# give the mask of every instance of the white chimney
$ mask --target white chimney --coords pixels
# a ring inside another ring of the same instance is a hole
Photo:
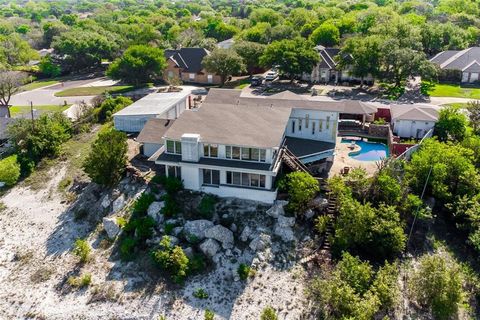
[[[200,135],[196,134],[184,133],[181,138],[182,150],[182,161],[194,162],[198,162],[199,158],[199,147]]]

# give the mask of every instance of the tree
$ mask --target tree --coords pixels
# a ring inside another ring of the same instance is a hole
[[[0,63],[3,59],[7,65],[14,66],[27,64],[31,60],[36,59],[39,57],[37,52],[31,48],[28,42],[24,40],[17,34],[13,34],[6,37],[0,35]]]
[[[466,116],[460,112],[459,108],[449,107],[441,109],[439,114],[439,118],[435,125],[434,131],[435,133],[441,141],[446,141],[450,139],[457,141],[462,141],[466,134],[468,122]]]
[[[276,25],[282,20],[282,16],[276,11],[272,9],[268,8],[257,8],[259,9],[254,9],[249,16],[250,22],[254,25],[264,22],[264,23],[268,23],[272,26]]]
[[[315,29],[310,36],[310,38],[313,42],[313,43],[322,45],[328,47],[334,46],[338,44],[340,40],[340,32],[338,28],[334,24],[330,22],[325,22]]]
[[[6,186],[13,186],[18,180],[20,176],[21,170],[19,163],[17,161],[17,155],[12,155],[0,160],[0,182],[4,182]]]
[[[462,275],[459,266],[453,261],[438,254],[433,255],[426,255],[421,258],[418,268],[412,271],[408,286],[410,294],[421,306],[430,310],[436,319],[450,319],[456,315],[461,304],[465,302],[465,293],[462,287]]]
[[[60,75],[61,73],[61,68],[58,64],[54,63],[50,55],[45,55],[47,56],[42,57],[38,66],[40,71],[44,76],[49,77],[56,77]]]
[[[259,58],[263,54],[265,47],[264,45],[258,43],[246,41],[239,41],[234,44],[234,49],[239,56],[241,56],[248,72],[251,76],[253,74],[254,70],[260,66]]]
[[[309,174],[304,172],[293,172],[288,174],[279,181],[279,188],[287,192],[289,197],[288,209],[296,213],[303,213],[303,211],[307,209],[308,204],[315,196],[319,191],[319,186],[318,181]]]
[[[114,79],[122,80],[127,83],[132,83],[136,85],[149,82],[161,78],[163,71],[167,65],[165,59],[163,50],[143,45],[136,45],[128,48],[121,57],[115,60],[109,67],[106,74]]]
[[[60,36],[60,35],[68,30],[68,26],[59,21],[49,21],[42,26],[43,32],[43,41],[46,48],[50,48],[54,37]]]
[[[83,165],[84,170],[93,181],[101,185],[112,186],[116,184],[121,178],[125,169],[127,160],[127,137],[125,133],[112,129],[105,132],[101,132],[96,140],[93,144],[90,152]]]
[[[166,271],[171,274],[175,282],[182,283],[187,276],[189,261],[182,248],[178,245],[174,246],[171,244],[171,240],[169,236],[163,236],[160,242],[160,248],[152,252],[152,257],[154,261],[161,269]]]
[[[229,76],[241,73],[245,70],[245,65],[241,56],[238,55],[234,50],[230,49],[225,49],[217,48],[209,55],[204,58],[202,63],[204,68],[209,72],[214,73],[220,76],[221,80],[220,86],[223,86],[226,80]]]
[[[475,132],[478,133],[480,129],[480,100],[475,100],[473,101],[469,101],[467,105],[467,109],[469,112],[469,119],[472,126]]]
[[[96,117],[98,122],[102,123],[108,121],[110,121],[113,114],[121,110],[134,102],[129,98],[120,96],[114,98],[110,97],[104,100],[101,104],[98,109],[95,110]]]
[[[0,106],[5,106],[8,108],[11,97],[20,90],[20,86],[24,84],[23,83],[25,79],[25,75],[23,73],[14,71],[0,71]],[[9,116],[10,118],[10,111],[8,110]]]
[[[274,65],[279,65],[279,70],[289,76],[293,82],[294,77],[302,74],[303,73],[310,73],[319,60],[319,55],[313,48],[312,43],[302,38],[296,38],[292,40],[282,40],[273,42],[266,47],[264,52],[260,59],[260,63],[268,68]]]

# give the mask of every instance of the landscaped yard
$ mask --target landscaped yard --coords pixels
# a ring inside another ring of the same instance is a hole
[[[55,80],[39,80],[25,85],[21,87],[21,90],[24,91],[28,91],[44,87],[52,85],[59,83],[59,81]]]
[[[81,87],[71,88],[55,93],[55,96],[59,97],[80,96],[95,96],[107,92],[111,94],[116,94],[125,93],[139,88],[132,85],[123,85],[121,86],[103,86]]]
[[[462,87],[460,85],[446,84],[436,84],[435,87],[428,91],[430,96],[435,97],[457,97],[461,98],[480,99],[480,88],[476,88]]]
[[[45,105],[35,106],[35,104],[33,108],[41,113],[50,112],[63,111],[67,109],[70,105]],[[11,106],[10,110],[12,117],[22,114],[29,114],[30,112],[30,106]]]

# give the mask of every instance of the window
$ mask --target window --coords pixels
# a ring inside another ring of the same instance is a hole
[[[227,171],[225,176],[227,177],[226,182],[228,184],[242,186],[246,187],[265,188],[266,184],[266,175],[243,173]]]
[[[319,132],[322,132],[323,127],[322,129],[323,125],[323,120],[319,120]]]
[[[179,141],[167,140],[166,143],[167,149],[167,153],[176,154],[181,154],[181,142]]]
[[[264,149],[260,149],[260,160],[261,162],[265,162],[266,160],[266,150]]]
[[[308,128],[309,126],[309,114],[306,114],[305,119],[305,128]]]
[[[207,76],[207,82],[209,83],[213,83],[213,75],[209,74]]]
[[[299,123],[298,130],[301,131],[302,129],[302,119],[299,119]]]
[[[249,161],[256,161],[265,162],[266,160],[266,149],[250,148],[242,147],[226,146],[226,158],[229,159],[239,159]]]
[[[177,166],[167,166],[167,172],[169,177],[175,177],[179,179],[181,179],[181,167]]]
[[[328,130],[330,127],[330,116],[327,116],[326,123],[326,129]]]
[[[210,157],[217,158],[218,156],[218,145],[214,144],[204,144],[204,157]]]
[[[294,132],[295,134],[295,128],[296,124],[295,120],[292,120],[292,131],[291,129],[293,135]]]
[[[210,185],[219,185],[220,183],[220,174],[219,170],[203,169],[202,168],[203,178],[203,184]]]
[[[312,135],[316,134],[315,133],[315,126],[316,124],[313,120],[312,125]]]
[[[193,73],[189,73],[189,80],[195,80],[195,74]]]

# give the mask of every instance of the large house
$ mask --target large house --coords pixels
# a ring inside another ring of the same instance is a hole
[[[182,48],[178,50],[165,50],[165,57],[167,61],[167,67],[164,73],[164,79],[168,80],[169,79],[176,78],[184,82],[190,83],[213,84],[220,84],[221,80],[220,76],[207,72],[202,64],[204,58],[210,54],[210,52],[203,48]]]
[[[451,50],[440,52],[429,60],[437,65],[441,71],[439,77],[440,80],[448,81],[452,81],[464,83],[473,83],[479,81],[480,67],[480,47],[473,47],[463,50]]]
[[[413,138],[418,139],[422,138],[427,134],[429,130],[433,129],[439,117],[439,107],[427,104],[404,104],[402,105],[391,105],[390,109],[392,129],[393,133],[402,138]]]
[[[320,62],[315,66],[310,74],[306,73],[302,75],[302,80],[318,83],[336,83],[334,84],[345,82],[360,82],[361,78],[353,76],[349,71],[349,68],[340,69],[338,65],[338,56],[340,52],[340,48],[329,48],[319,45],[314,48],[319,54],[320,58]],[[372,83],[374,78],[370,75],[364,78],[364,83]]]
[[[156,164],[164,166],[166,175],[182,178],[185,188],[215,194],[219,196],[230,196],[271,203],[275,200],[277,194],[275,180],[285,161],[291,167],[300,167],[313,164],[320,164],[333,160],[340,113],[347,109],[351,112],[351,104],[347,105],[342,102],[326,102],[303,96],[287,91],[271,96],[244,96],[241,90],[211,89],[204,102],[198,109],[186,110],[165,132],[160,143],[162,146],[151,158]],[[360,107],[358,112],[364,113]]]

